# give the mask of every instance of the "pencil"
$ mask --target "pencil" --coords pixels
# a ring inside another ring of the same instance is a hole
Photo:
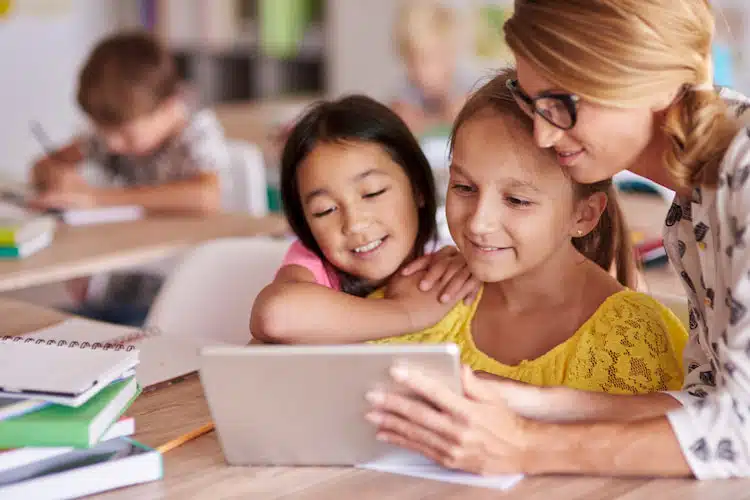
[[[39,122],[35,121],[31,123],[31,131],[32,133],[48,156],[53,156],[55,152],[55,149],[52,145],[52,143]]]
[[[156,448],[157,451],[163,454],[188,442],[210,432],[214,429],[214,422],[210,422],[200,427],[171,440]]]

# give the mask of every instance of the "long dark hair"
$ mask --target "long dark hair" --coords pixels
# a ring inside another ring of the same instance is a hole
[[[434,179],[430,166],[417,141],[404,122],[386,106],[368,97],[361,95],[353,95],[334,101],[323,101],[315,104],[302,116],[291,131],[284,147],[281,159],[281,198],[285,214],[291,228],[303,245],[327,262],[308,225],[298,187],[297,174],[299,166],[318,144],[354,141],[362,141],[379,145],[404,171],[410,182],[415,198],[420,201],[418,211],[418,230],[413,252],[415,257],[423,254],[426,244],[436,237],[436,212],[437,202]],[[338,275],[343,291],[355,295],[364,296],[372,292],[372,287],[359,278],[328,266],[330,270]]]
[[[576,197],[582,199],[600,191],[607,195],[607,205],[598,222],[597,226],[588,234],[572,239],[572,243],[578,251],[608,272],[614,264],[618,281],[625,286],[635,289],[637,278],[637,266],[629,232],[610,179],[592,184],[580,184],[571,179]],[[476,91],[468,100],[456,119],[451,136],[450,147],[452,153],[458,129],[478,114],[490,110],[514,119],[522,130],[532,136],[533,132],[533,122],[518,106],[506,85],[507,79],[516,77],[514,70],[508,69],[502,71]]]

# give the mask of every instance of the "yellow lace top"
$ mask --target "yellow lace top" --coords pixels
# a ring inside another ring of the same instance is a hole
[[[623,290],[607,298],[592,316],[578,330],[572,337],[536,359],[523,361],[515,366],[504,365],[478,349],[472,340],[471,325],[482,291],[470,307],[460,302],[436,325],[423,331],[374,341],[378,343],[456,343],[461,349],[462,362],[477,370],[539,386],[565,386],[586,390],[622,394],[635,394],[680,389],[683,381],[681,356],[688,336],[683,324],[670,310],[648,295],[630,290]],[[378,291],[373,296],[383,296]]]

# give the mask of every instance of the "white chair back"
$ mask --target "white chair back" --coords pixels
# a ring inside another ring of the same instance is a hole
[[[290,241],[259,237],[255,238],[231,238],[215,240],[201,245],[187,253],[165,282],[151,309],[145,324],[146,328],[156,328],[169,334],[211,339],[218,342],[243,345],[250,341],[249,322],[252,305],[258,293],[273,279],[289,246]]]
[[[253,144],[239,140],[228,140],[230,163],[228,171],[221,172],[221,197],[222,211],[248,213],[257,217],[267,216],[268,210],[267,185],[264,158],[260,148]],[[157,261],[141,265],[136,268],[138,271],[167,276],[171,273],[180,258],[169,258],[164,260]],[[107,281],[107,276],[101,276],[96,279],[97,290],[103,289]]]

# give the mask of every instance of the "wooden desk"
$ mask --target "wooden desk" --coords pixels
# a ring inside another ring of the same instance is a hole
[[[113,491],[96,497],[106,499],[194,498],[198,499],[243,498],[269,500],[275,498],[314,499],[347,499],[355,497],[359,500],[388,498],[401,499],[443,498],[450,499],[473,499],[496,498],[540,500],[576,498],[593,500],[604,499],[653,499],[724,498],[733,499],[750,498],[750,480],[699,482],[692,480],[664,480],[561,477],[552,476],[527,478],[514,488],[506,493],[350,468],[229,467],[225,464],[215,433],[209,433],[164,455],[165,473],[163,480]],[[209,412],[199,381],[193,378],[166,388],[141,395],[126,414],[136,417],[136,439],[150,446],[156,446],[197,427],[209,420]],[[0,316],[5,334],[19,334],[54,324],[67,316],[63,313],[16,301],[0,299]]]
[[[281,216],[273,215],[259,219],[241,214],[219,214],[206,217],[156,217],[120,223],[72,227],[60,225],[51,246],[25,259],[0,262],[0,292],[56,282],[97,273],[138,266],[172,256],[198,243],[222,237],[243,237],[278,234],[285,230],[286,224]]]

